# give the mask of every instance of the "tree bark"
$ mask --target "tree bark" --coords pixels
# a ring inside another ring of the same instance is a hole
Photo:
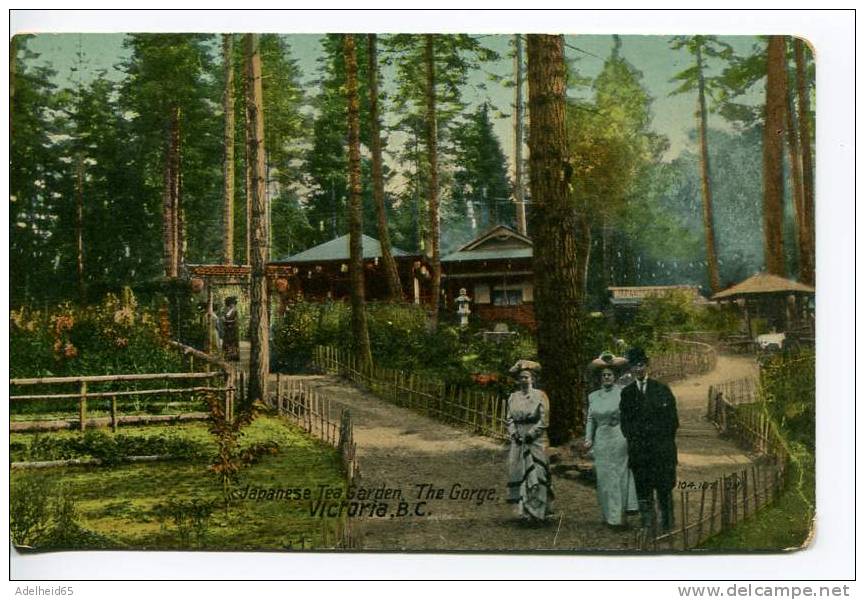
[[[794,43],[799,114],[799,142],[802,158],[803,200],[802,211],[802,238],[805,243],[800,258],[800,278],[802,282],[811,285],[815,284],[816,249],[815,230],[815,191],[813,162],[811,146],[810,93],[807,79],[806,62],[804,51],[804,42],[797,38]]]
[[[250,370],[248,394],[248,402],[265,401],[267,397],[267,382],[269,371],[269,335],[268,292],[266,275],[267,251],[265,162],[264,147],[264,124],[261,61],[258,34],[245,34],[247,94],[246,99],[249,140],[247,153],[251,167],[251,284],[250,331]]]
[[[578,270],[578,276],[579,278],[578,287],[580,294],[579,302],[581,306],[584,306],[588,290],[588,274],[590,261],[592,236],[591,233],[591,221],[586,207],[579,209],[577,215],[578,223],[577,252],[575,260]]]
[[[431,326],[434,330],[437,326],[440,300],[441,280],[441,267],[439,251],[439,214],[438,191],[437,138],[436,91],[435,34],[425,34],[425,42],[424,57],[426,76],[426,142],[428,154],[428,186],[428,202],[430,250],[430,256],[432,271],[432,285]]]
[[[700,139],[701,165],[701,182],[703,205],[703,219],[706,247],[707,272],[712,293],[717,293],[721,288],[714,230],[713,205],[707,135],[707,113],[705,95],[705,82],[703,72],[704,67],[699,43],[696,47],[696,53],[698,84],[698,112]]]
[[[522,66],[523,62],[522,39],[521,34],[514,34],[514,67],[515,75],[514,106],[514,194],[516,205],[516,222],[518,232],[527,236],[526,208],[525,204],[524,185],[522,179],[523,163],[522,151],[524,135],[523,130],[523,123],[524,119],[523,110],[522,90],[523,72]]]
[[[247,111],[245,123],[245,234],[245,246],[244,263],[251,266],[252,244],[252,217],[253,177],[252,173],[253,169],[252,159],[249,150],[253,134],[249,120],[249,116]],[[250,84],[248,77],[244,77],[244,97],[248,99],[250,92],[249,90]]]
[[[368,51],[368,80],[370,107],[370,128],[371,144],[373,196],[376,208],[377,218],[377,227],[382,256],[382,264],[386,277],[389,299],[393,302],[399,302],[404,298],[398,270],[392,252],[385,205],[381,135],[380,128],[378,83],[379,75],[377,60],[377,35],[368,33],[367,37]]]
[[[83,238],[84,220],[84,200],[83,196],[84,176],[84,166],[82,156],[79,154],[76,158],[76,234],[77,258],[76,262],[77,270],[77,278],[79,298],[83,306],[86,301],[86,294],[84,270],[84,242]]]
[[[346,33],[343,37],[343,47],[346,69],[346,92],[348,121],[349,169],[349,216],[350,259],[349,264],[351,287],[351,315],[354,352],[363,366],[372,364],[371,350],[365,312],[365,285],[362,248],[363,216],[363,203],[361,179],[359,107],[356,49],[354,35]]]
[[[172,156],[174,124],[174,111],[172,110],[166,134],[165,150],[163,164],[163,207],[162,222],[163,244],[163,260],[166,277],[171,278],[177,277],[176,265],[175,216],[173,176],[173,168],[174,164]]]
[[[225,86],[223,96],[224,126],[224,148],[223,213],[224,217],[223,238],[223,263],[229,265],[234,263],[234,189],[235,185],[234,168],[234,151],[235,129],[234,96],[233,41],[233,34],[223,34],[223,65],[225,81]]]
[[[783,166],[784,116],[786,100],[786,67],[785,44],[783,36],[770,36],[768,45],[765,119],[763,135],[763,192],[764,259],[768,273],[784,277],[786,273],[783,246]]]
[[[785,123],[787,147],[792,183],[793,201],[799,251],[801,261],[804,238],[802,224],[803,197],[801,158],[798,137],[798,131],[795,120],[795,104],[793,96],[795,89],[789,84],[786,90],[786,98]]]
[[[577,249],[578,214],[568,191],[572,170],[569,163],[565,124],[565,68],[562,36],[528,35],[527,47],[530,126],[529,130],[530,178],[533,207],[530,217],[534,240],[535,312],[537,324],[538,353],[543,371],[544,388],[550,399],[549,435],[552,445],[560,445],[569,439],[582,427],[584,396],[582,386],[584,359],[579,354],[581,332],[579,274],[580,266],[576,263]]]

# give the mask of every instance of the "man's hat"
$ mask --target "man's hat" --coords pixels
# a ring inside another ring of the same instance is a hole
[[[626,354],[626,358],[631,365],[640,364],[648,364],[648,358],[645,352],[642,348],[638,347],[633,347],[628,350]]]
[[[226,305],[236,305],[237,303],[237,297],[233,296],[225,297],[225,301]]]

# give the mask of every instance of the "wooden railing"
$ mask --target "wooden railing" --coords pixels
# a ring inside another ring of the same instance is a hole
[[[674,493],[674,511],[679,527],[671,532],[652,538],[643,536],[643,532],[638,532],[635,542],[636,547],[647,550],[687,550],[697,546],[711,536],[729,529],[777,499],[785,485],[789,461],[789,456],[782,437],[773,421],[769,419],[760,400],[758,384],[753,380],[736,380],[710,386],[707,414],[722,434],[729,435],[754,452],[764,457],[760,461],[707,482],[678,482],[678,494]]]
[[[673,351],[659,354],[652,357],[650,364],[652,377],[662,381],[669,382],[690,376],[704,374],[713,370],[717,363],[717,353],[714,347],[709,344],[697,341],[687,340],[676,337],[669,337],[676,349]]]
[[[506,416],[506,399],[493,394],[458,389],[454,386],[449,386],[443,381],[376,366],[362,366],[350,353],[331,347],[318,346],[314,351],[313,364],[319,371],[337,374],[368,389],[377,396],[398,406],[412,409],[444,422],[461,426],[479,434],[498,439],[507,439]]]
[[[202,420],[208,417],[207,412],[194,412],[174,414],[144,415],[119,415],[118,399],[176,396],[194,398],[202,394],[209,393],[222,395],[228,407],[234,390],[221,372],[194,372],[186,373],[131,374],[11,379],[10,384],[12,388],[38,387],[42,389],[74,386],[78,389],[73,392],[40,391],[36,393],[10,395],[10,404],[38,401],[58,402],[77,399],[78,418],[73,420],[66,419],[10,421],[10,429],[15,431],[50,430],[77,428],[83,431],[89,426],[110,425],[115,432],[120,424],[141,424],[190,420]],[[88,400],[110,399],[110,417],[88,418]],[[94,390],[93,386],[112,387],[117,383],[164,382],[161,386],[138,389],[112,389]]]
[[[59,418],[50,419],[10,420],[10,431],[74,429],[84,430],[89,426],[110,426],[115,433],[119,425],[135,425],[208,419],[210,414],[206,410],[181,412],[176,414],[121,415],[123,406],[117,401],[173,397],[181,400],[196,400],[203,394],[219,394],[224,402],[227,418],[231,418],[238,382],[235,366],[179,342],[169,341],[170,345],[188,359],[189,372],[147,373],[11,379],[10,388],[36,388],[37,392],[10,394],[10,405],[26,402],[47,402],[55,406],[62,401],[77,400],[77,419]],[[93,400],[111,399],[107,417],[95,417],[91,415]],[[135,389],[121,389],[126,384]],[[140,383],[146,385],[144,389],[137,388]],[[75,391],[69,391],[69,386],[74,386]],[[164,384],[152,386],[154,382]]]

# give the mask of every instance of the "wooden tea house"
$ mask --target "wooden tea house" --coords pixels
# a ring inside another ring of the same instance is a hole
[[[472,317],[491,322],[500,321],[512,321],[531,328],[535,326],[533,303],[533,247],[531,239],[504,225],[499,225],[488,230],[476,238],[441,259],[443,273],[442,286],[447,311],[455,311],[454,303],[463,288],[471,299]]]

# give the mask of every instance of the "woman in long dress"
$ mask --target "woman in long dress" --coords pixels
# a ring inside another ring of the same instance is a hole
[[[601,387],[589,395],[589,406],[584,446],[593,451],[596,475],[597,495],[605,524],[615,527],[622,527],[626,525],[625,515],[626,511],[636,511],[638,506],[633,476],[628,466],[627,443],[621,431],[619,407],[621,396],[621,388],[615,385],[616,375],[612,368],[608,367],[601,370]]]
[[[508,459],[508,502],[516,504],[518,513],[522,518],[533,522],[542,521],[550,514],[550,503],[553,497],[548,459],[546,455],[547,439],[546,431],[549,402],[545,392],[533,388],[533,373],[528,369],[519,370],[519,378],[520,389],[509,396],[507,403],[506,423],[511,442]]]

